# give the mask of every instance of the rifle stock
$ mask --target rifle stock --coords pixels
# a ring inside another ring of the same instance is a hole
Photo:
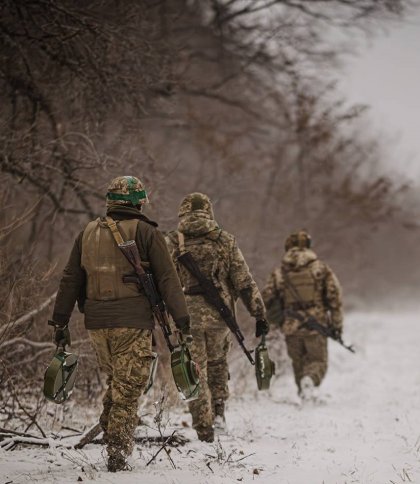
[[[172,333],[165,304],[159,294],[154,282],[152,274],[145,271],[141,264],[141,260],[137,245],[133,239],[118,245],[121,251],[132,266],[136,274],[135,276],[124,276],[123,281],[127,283],[136,283],[139,289],[143,289],[151,305],[153,314],[161,329],[170,353],[174,350],[174,346],[170,340],[170,336]]]

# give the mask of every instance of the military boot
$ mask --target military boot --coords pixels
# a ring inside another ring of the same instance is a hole
[[[214,405],[214,427],[216,431],[221,432],[226,431],[225,407],[225,404],[223,400],[217,400]]]
[[[214,442],[214,429],[211,425],[211,427],[198,426],[200,427],[196,427],[197,435],[200,441],[209,442],[209,443]]]
[[[315,386],[313,381],[311,377],[307,375],[301,379],[300,384],[300,392],[299,392],[302,399],[302,400],[307,401],[313,400],[315,396]]]
[[[125,456],[120,452],[111,452],[113,453],[109,453],[109,456],[107,466],[109,472],[117,472],[127,470],[131,470],[131,468],[127,463]]]

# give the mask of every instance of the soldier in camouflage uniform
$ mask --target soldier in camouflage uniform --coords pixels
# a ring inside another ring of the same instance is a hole
[[[311,237],[304,231],[291,234],[287,239],[285,245],[286,252],[283,258],[281,266],[272,272],[262,294],[267,308],[268,320],[272,323],[280,325],[282,331],[285,336],[288,352],[292,362],[296,384],[300,395],[305,399],[311,398],[314,394],[314,388],[320,385],[327,371],[327,338],[314,331],[301,327],[304,320],[310,315],[323,325],[332,327],[337,335],[341,335],[343,317],[342,312],[341,289],[337,278],[331,269],[324,262],[320,261],[314,251],[310,249],[311,245]]]
[[[189,251],[198,265],[202,273],[215,284],[227,305],[234,311],[235,302],[239,296],[252,317],[256,318],[257,322],[256,332],[258,336],[268,331],[268,325],[265,319],[265,309],[260,293],[234,237],[220,228],[214,218],[211,202],[206,195],[199,193],[192,193],[185,198],[180,205],[178,230],[168,234],[167,241],[183,287],[191,320],[191,332],[194,339],[191,349],[193,358],[200,366],[200,375],[201,391],[198,399],[189,403],[194,427],[200,440],[212,442],[214,438],[213,422],[220,428],[224,428],[225,418],[225,402],[229,396],[228,385],[229,375],[227,357],[231,345],[230,331],[216,309],[205,301],[202,289],[194,278],[182,264],[177,261],[177,257],[185,251]]]
[[[103,410],[100,419],[108,454],[108,469],[113,472],[126,469],[126,460],[133,450],[133,435],[138,419],[137,415],[138,399],[143,393],[148,380],[152,356],[152,332],[154,325],[151,307],[143,291],[139,291],[135,283],[124,283],[123,275],[134,275],[134,270],[119,249],[105,218],[98,218],[88,224],[76,239],[60,284],[52,318],[55,325],[55,342],[70,344],[67,326],[76,300],[85,316],[85,324],[96,352],[100,367],[106,373],[108,387],[103,400]],[[158,289],[179,329],[185,334],[189,334],[189,317],[183,292],[163,235],[159,231],[156,224],[141,213],[142,206],[148,199],[141,181],[137,177],[126,176],[114,179],[108,188],[107,199],[107,217],[111,217],[124,239],[136,241],[144,268],[152,272]]]

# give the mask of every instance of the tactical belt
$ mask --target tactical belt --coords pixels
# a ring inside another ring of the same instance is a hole
[[[315,303],[313,302],[303,302],[295,301],[297,302],[293,302],[287,305],[287,309],[290,309],[295,311],[300,310],[306,310],[315,307]]]

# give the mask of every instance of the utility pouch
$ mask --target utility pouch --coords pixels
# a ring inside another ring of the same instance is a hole
[[[269,389],[272,376],[275,374],[275,364],[269,357],[268,350],[265,343],[265,335],[263,335],[260,342],[255,351],[255,367],[258,390],[265,390]]]
[[[152,352],[152,361],[148,380],[144,393],[145,394],[149,393],[148,392],[152,387],[154,383],[155,378],[158,364],[158,360],[159,358],[157,353],[156,352]]]
[[[189,401],[195,400],[199,395],[200,390],[199,375],[199,366],[192,360],[190,352],[186,344],[181,342],[181,344],[175,347],[171,354],[171,369],[175,384],[182,399]]]
[[[78,361],[78,356],[74,354],[66,352],[64,347],[61,347],[54,356],[44,375],[44,383],[43,392],[45,397],[49,400],[59,405],[69,398],[72,392],[75,381]]]

